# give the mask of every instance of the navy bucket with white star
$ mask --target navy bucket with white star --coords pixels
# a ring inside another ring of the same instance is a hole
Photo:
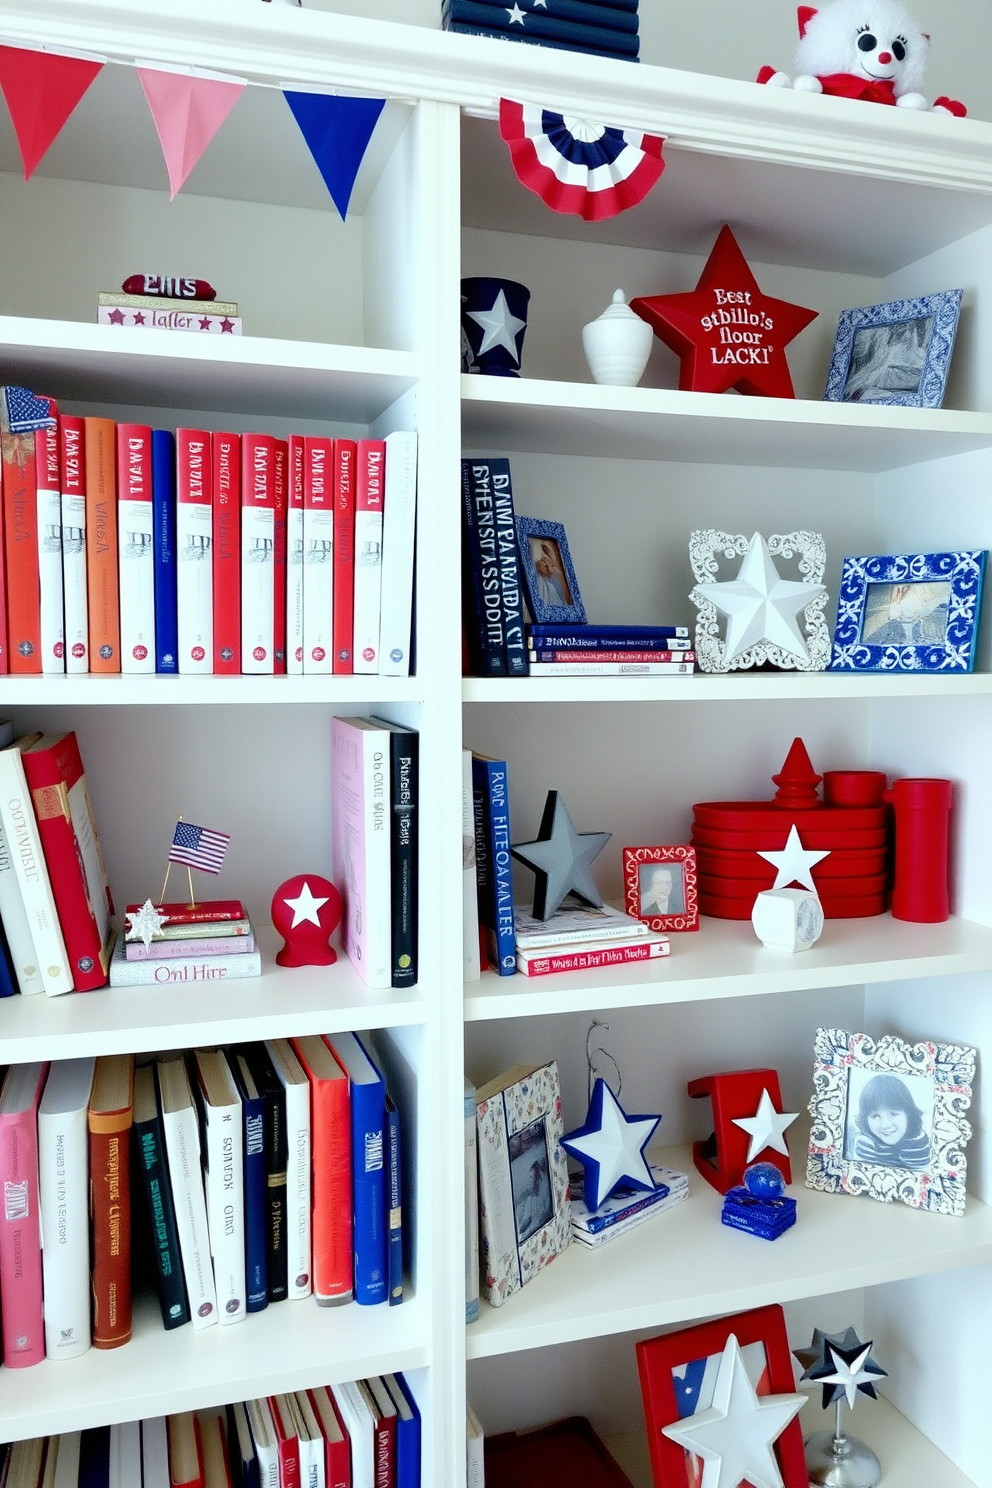
[[[461,320],[463,335],[463,371],[514,378],[520,375],[521,353],[526,326],[530,292],[526,286],[511,280],[493,277],[474,277],[461,280]]]

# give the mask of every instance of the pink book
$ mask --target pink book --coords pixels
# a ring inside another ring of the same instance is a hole
[[[152,492],[152,434],[149,426],[120,423],[117,427],[118,548],[121,645],[121,672],[131,674],[155,673],[154,540]]]
[[[240,516],[241,496],[240,438],[238,434],[214,432],[211,437],[213,485],[213,669],[216,674],[241,674]]]
[[[355,485],[357,446],[355,440],[335,439],[334,500],[334,528],[333,623],[334,673],[349,675],[353,673],[354,637],[355,526]]]
[[[290,477],[288,441],[276,439],[275,443],[274,460],[273,607],[274,674],[287,673],[287,575],[286,571],[287,519]]]
[[[270,435],[247,433],[241,437],[242,458],[241,511],[242,537],[241,568],[242,614],[241,670],[244,674],[274,673],[275,513],[275,439]]]
[[[47,1061],[10,1066],[0,1094],[0,1182],[3,1192],[3,1208],[0,1214],[0,1303],[2,1307],[3,1363],[10,1368],[26,1367],[45,1359],[42,1289],[42,1264],[39,1213],[39,1172],[37,1135],[38,1107],[49,1067]]]
[[[332,837],[334,882],[340,886],[343,904],[342,933],[345,950],[367,985],[374,988],[391,986],[390,784],[390,734],[388,728],[366,718],[333,718],[332,723]]]

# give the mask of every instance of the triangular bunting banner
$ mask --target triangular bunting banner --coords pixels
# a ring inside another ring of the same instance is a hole
[[[138,75],[152,114],[168,170],[173,200],[246,87],[242,81],[223,80],[138,66]]]
[[[102,62],[0,45],[0,85],[9,108],[23,163],[25,180],[29,179],[77,105],[103,66]]]
[[[358,98],[284,90],[284,95],[308,146],[341,217],[345,219],[357,174],[374,129],[385,103],[384,99]]]

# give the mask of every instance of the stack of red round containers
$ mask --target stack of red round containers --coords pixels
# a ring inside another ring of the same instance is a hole
[[[777,788],[775,799],[767,802],[708,802],[694,805],[691,841],[697,854],[699,906],[703,914],[726,919],[749,920],[757,893],[773,887],[777,869],[759,853],[783,849],[794,825],[804,848],[830,853],[812,868],[812,876],[826,919],[864,917],[883,913],[888,908],[892,835],[891,809],[883,799],[887,778],[875,771],[837,771],[816,775],[802,740],[795,739],[780,774],[771,777]],[[822,777],[824,784],[823,800],[817,792]]]

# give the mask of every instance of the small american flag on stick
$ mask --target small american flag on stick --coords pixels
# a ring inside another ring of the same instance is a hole
[[[209,873],[218,874],[221,870],[230,840],[230,835],[208,829],[180,820],[176,826],[168,857],[169,863],[176,862]]]

